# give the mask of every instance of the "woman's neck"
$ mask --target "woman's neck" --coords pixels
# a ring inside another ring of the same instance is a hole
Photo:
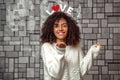
[[[57,39],[56,42],[65,42],[66,44],[66,40],[63,40]]]

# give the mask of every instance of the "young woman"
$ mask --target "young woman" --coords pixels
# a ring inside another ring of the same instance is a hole
[[[89,71],[92,65],[92,61],[98,54],[100,50],[101,45],[102,44],[98,43],[92,46],[91,47],[86,55],[87,56],[83,56],[83,53],[80,46],[80,40],[79,42],[80,36],[80,32],[76,22],[71,17],[66,14],[62,12],[55,12],[47,18],[47,19],[43,25],[42,30],[41,42],[42,42],[41,50],[41,54],[43,59],[44,65],[44,80],[82,80],[82,78],[85,74],[88,70]]]

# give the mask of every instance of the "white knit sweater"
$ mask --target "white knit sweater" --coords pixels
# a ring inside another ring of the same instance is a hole
[[[45,43],[44,43],[41,48],[41,54],[43,59],[44,65],[44,80],[82,80],[82,78],[85,74],[88,70],[89,71],[92,65],[92,59],[96,57],[97,56],[99,51],[100,51],[100,46],[94,46],[96,45],[91,46],[90,50],[89,48],[87,55],[86,53],[86,56],[83,56],[83,53],[80,47],[81,46],[74,47],[70,46],[66,46],[66,48],[58,48],[55,44]]]

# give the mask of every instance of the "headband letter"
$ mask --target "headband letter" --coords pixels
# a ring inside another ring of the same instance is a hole
[[[73,10],[72,6],[71,8],[70,6],[67,11],[67,13],[71,15],[71,13]]]

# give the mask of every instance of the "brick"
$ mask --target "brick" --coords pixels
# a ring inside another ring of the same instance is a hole
[[[92,9],[90,8],[83,8],[82,11],[83,12],[82,15],[83,18],[92,18]]]
[[[97,63],[97,65],[105,65],[105,61],[103,60],[98,60]]]
[[[36,45],[34,50],[37,51],[39,51],[40,48],[39,44],[38,46]]]
[[[85,34],[85,39],[96,39],[96,34]]]
[[[92,75],[86,75],[84,78],[84,80],[93,80]]]
[[[109,74],[112,74],[117,75],[118,73],[118,71],[114,70],[116,71],[110,71],[109,69]]]
[[[22,43],[19,41],[10,41],[9,44],[12,45],[20,45]]]
[[[111,23],[116,23],[120,22],[120,17],[108,17],[108,22]]]
[[[4,73],[4,80],[13,80],[13,73]]]
[[[119,44],[120,40],[120,34],[113,34],[113,42],[114,46],[120,46],[120,42]]]
[[[14,75],[15,78],[18,78],[18,73],[15,72]]]
[[[40,15],[40,8],[39,10],[40,6],[41,5],[35,5],[35,9],[34,14],[35,12],[35,17],[39,17]],[[38,1],[39,1],[40,0],[38,0]]]
[[[90,22],[92,24],[98,24],[98,20],[96,19],[91,19]]]
[[[30,19],[32,20],[29,20],[27,24],[29,24],[27,26],[27,30],[34,30],[35,22],[34,18]]]
[[[106,1],[104,0],[95,0],[99,3],[104,3]]]
[[[5,52],[1,52],[0,50],[0,57],[4,57],[5,56]]]
[[[92,28],[93,31],[91,32],[98,34],[99,33],[99,29],[97,28]],[[98,36],[97,35],[97,37],[98,37]]]
[[[7,27],[5,28],[4,29],[4,36],[6,37],[10,36],[14,36],[14,32],[10,31],[12,30],[7,30],[10,28]]]
[[[120,0],[112,0],[115,2],[120,2]]]
[[[74,1],[73,3],[73,7],[76,8],[78,8],[79,4],[79,2],[78,1]]]
[[[110,37],[110,33],[109,28],[102,28],[102,38],[105,38],[103,39],[108,38]]]
[[[6,57],[9,57],[14,58],[19,56],[18,53],[19,52],[6,52]]]
[[[107,27],[116,27],[116,24],[111,23],[107,25],[109,26]]]
[[[114,80],[120,80],[120,76],[118,75],[114,75]]]
[[[0,58],[0,67],[1,69],[5,67],[5,58]]]
[[[4,0],[5,3],[14,3],[14,0]]]
[[[102,75],[102,76],[101,80],[110,80],[110,76],[108,75]]]
[[[120,25],[120,23],[116,23],[115,26],[115,27],[119,27]]]
[[[30,45],[40,45],[40,42],[38,41],[30,41]]]
[[[0,9],[6,9],[6,5],[4,4],[0,4]]]
[[[3,51],[3,46],[0,46],[0,51]]]
[[[92,28],[83,28],[83,32],[86,33],[92,33]]]
[[[120,64],[115,64],[113,63],[112,65],[112,63],[108,65],[109,71],[118,71],[120,66]]]
[[[15,45],[15,51],[21,51],[21,46],[19,45]]]
[[[40,4],[40,0],[35,0],[35,4]]]
[[[0,0],[0,3],[3,3],[3,0]]]
[[[34,62],[34,57],[30,57],[30,63],[34,63],[35,61]]]
[[[105,39],[98,39],[98,42],[102,43],[103,45],[107,45],[107,40]]]
[[[114,7],[113,12],[120,12],[119,8],[118,7]]]
[[[120,33],[120,28],[114,28],[114,31],[112,32],[116,33]]]
[[[14,51],[14,46],[4,46],[4,51]]]
[[[113,39],[108,39],[108,43],[109,45],[113,45]]]
[[[108,20],[103,19],[102,22],[102,27],[107,27],[108,21]]]
[[[35,67],[38,68],[40,67],[40,64],[35,64]]]
[[[112,3],[109,3],[105,4],[105,12],[113,12],[113,7]]]
[[[36,41],[40,40],[40,35],[30,35],[30,41]]]
[[[14,41],[20,41],[20,37],[16,36],[17,37],[11,37],[11,40]],[[15,32],[15,34],[16,34],[16,33]]]
[[[39,72],[35,72],[35,77],[39,77]],[[35,79],[38,80],[40,79]]]
[[[24,51],[31,51],[31,46],[29,45],[24,45],[26,46],[21,46],[21,50]]]
[[[10,41],[11,39],[11,37],[4,37],[5,42],[6,41]]]
[[[1,21],[0,22],[0,31],[3,31],[0,33],[3,33],[4,27],[5,26],[1,25]],[[0,12],[1,12],[1,11],[0,10]],[[1,17],[0,19],[1,20]]]
[[[0,31],[0,36],[3,36],[3,31]]]
[[[25,73],[27,71],[26,68],[27,67],[20,67],[19,70],[19,72]]]
[[[120,59],[120,55],[118,54],[117,54],[112,57],[115,59]]]
[[[34,63],[30,63],[29,66],[30,68],[34,68],[35,66],[35,64]]]
[[[29,62],[29,58],[27,57],[19,57],[19,63],[28,63]]]
[[[9,72],[14,72],[14,59],[9,59]]]
[[[88,27],[98,27],[98,24],[88,24]]]
[[[97,18],[104,18],[104,13],[98,13],[97,16]]]
[[[73,4],[74,4],[73,1],[69,1],[69,5],[72,7],[74,7]]]
[[[19,68],[26,68],[27,67],[25,63],[20,63],[19,66]]]
[[[108,59],[113,59],[113,51],[111,50],[106,50],[105,54],[105,58]]]
[[[88,7],[92,7],[93,3],[92,0],[88,0]]]
[[[102,69],[102,74],[108,74],[108,67],[107,66],[103,66]]]
[[[118,49],[119,51],[120,47],[120,46],[113,46],[113,49],[117,50]]]
[[[26,36],[26,31],[19,31],[19,36]]]
[[[23,42],[23,44],[28,45],[29,45],[29,38],[28,37],[24,37]]]
[[[6,10],[4,9],[2,10],[1,11],[1,21],[2,19],[5,23],[6,17]]]
[[[98,75],[93,75],[93,80],[99,80],[99,75],[97,74]]]
[[[83,22],[81,23],[89,23],[89,20],[85,19],[81,21]]]
[[[30,51],[24,51],[23,55],[24,53],[24,56],[29,57],[27,56],[32,56],[32,52]]]
[[[34,77],[34,68],[28,68],[27,71],[27,77]]]

